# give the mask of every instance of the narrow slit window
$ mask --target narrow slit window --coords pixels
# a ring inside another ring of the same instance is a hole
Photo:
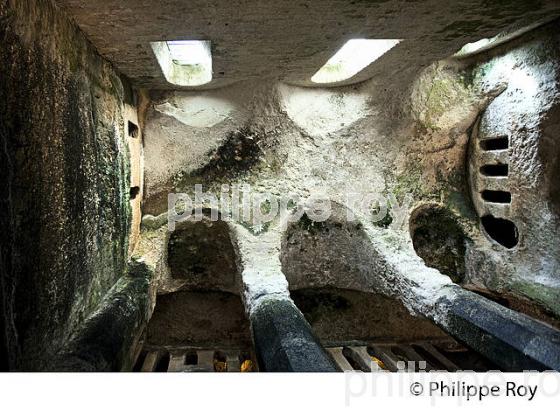
[[[502,191],[488,190],[484,190],[481,194],[483,200],[488,202],[495,203],[501,203],[506,204],[511,203],[511,194],[510,192]]]
[[[498,137],[500,138],[495,138],[491,139],[483,140],[480,141],[480,147],[484,150],[489,151],[500,150],[504,150],[509,148],[509,141],[508,137]]]
[[[129,137],[133,138],[137,138],[138,137],[139,129],[137,125],[130,121],[128,121],[128,133]]]
[[[324,66],[319,69],[310,80],[315,83],[333,83],[343,81],[353,77],[398,44],[402,40],[392,39],[352,39],[343,45],[327,62]]]
[[[509,170],[509,168],[507,164],[490,164],[482,166],[480,170],[482,175],[492,177],[503,177],[508,176]]]
[[[140,192],[140,187],[136,186],[130,188],[130,200],[132,200],[136,199]]]

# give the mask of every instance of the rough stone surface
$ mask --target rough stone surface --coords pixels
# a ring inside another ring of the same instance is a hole
[[[379,86],[398,98],[396,90],[407,85],[422,68],[459,50],[464,44],[494,35],[513,26],[526,24],[560,14],[560,6],[556,0],[529,2],[525,0],[499,1],[470,0],[466,1],[433,0],[418,2],[405,2],[394,0],[369,1],[321,0],[303,2],[263,0],[256,2],[211,0],[194,1],[170,0],[159,1],[156,8],[152,0],[108,0],[101,2],[82,0],[60,0],[58,1],[77,22],[101,53],[139,86],[152,89],[171,88],[166,83],[150,46],[151,41],[190,39],[212,40],[214,81],[206,87],[219,87],[243,80],[278,79],[301,85],[312,85],[309,78],[350,38],[405,39],[402,43],[350,81],[358,82],[373,76],[379,78]]]
[[[461,227],[457,222],[452,213],[436,204],[426,204],[419,207],[412,212],[410,219],[410,232],[416,253],[423,259],[427,266],[434,268],[451,278],[453,282],[460,283],[464,280],[465,272],[465,259],[466,237]]]
[[[258,306],[251,314],[251,320],[254,342],[260,370],[270,372],[331,372],[336,371],[336,367],[313,334],[308,324],[301,313],[290,300],[269,298]]]
[[[462,341],[492,360],[504,370],[518,372],[529,369],[542,371],[550,369],[558,371],[560,367],[560,331],[526,316],[502,307],[484,298],[461,289],[455,289],[450,295],[442,297],[437,303],[439,308],[448,311],[447,317],[444,327],[450,334]]]
[[[253,192],[266,192],[280,197],[294,194],[305,200],[313,194],[321,193],[354,215],[353,226],[362,226],[352,238],[346,226],[336,227],[336,217],[323,226],[334,230],[322,240],[299,230],[294,236],[284,214],[267,224],[254,225],[230,221],[238,241],[246,307],[249,311],[258,306],[260,297],[269,293],[288,297],[286,276],[292,275],[289,266],[281,266],[281,261],[298,260],[306,267],[302,272],[351,289],[379,292],[400,299],[410,311],[422,314],[431,312],[440,292],[445,293],[450,280],[440,273],[452,276],[463,285],[504,292],[511,278],[523,278],[524,289],[512,284],[510,293],[521,301],[513,305],[523,311],[522,304],[531,300],[552,315],[557,308],[556,275],[551,268],[558,262],[557,248],[540,254],[539,264],[519,257],[507,260],[481,230],[472,196],[467,169],[470,136],[478,117],[497,101],[514,114],[521,104],[513,85],[483,67],[500,66],[499,59],[520,60],[524,42],[539,43],[542,51],[532,70],[543,71],[542,84],[549,94],[537,93],[532,97],[549,101],[537,115],[546,118],[546,136],[541,143],[556,147],[555,72],[556,34],[552,23],[488,53],[477,55],[474,61],[450,59],[432,64],[418,76],[397,111],[384,100],[386,94],[373,80],[353,86],[334,89],[307,89],[281,83],[247,82],[218,90],[204,91],[204,96],[221,102],[217,109],[228,108],[224,122],[204,122],[204,129],[168,122],[178,116],[176,112],[164,114],[156,109],[170,101],[179,108],[188,103],[196,94],[184,92],[156,93],[153,105],[147,106],[146,157],[147,179],[145,212],[160,220],[166,211],[168,192],[193,193],[193,183],[202,183],[204,191],[219,195],[222,184],[250,184]],[[439,247],[444,264],[426,263],[441,270],[428,268],[415,251],[411,233],[415,231],[414,211],[428,205],[438,207],[448,218],[437,218],[443,231],[453,230],[456,239],[447,247],[453,255]],[[389,215],[381,221],[347,201],[347,193],[379,193],[395,199],[388,206]],[[535,164],[528,166],[547,174],[541,187],[519,181],[519,186],[531,191],[530,199],[544,192],[538,203],[554,209],[554,189],[550,183],[551,167],[539,159],[533,146]],[[169,163],[148,152],[153,148],[171,143],[186,147],[196,143],[193,137],[200,133],[211,143],[202,151],[175,150],[174,162]],[[532,210],[526,214],[535,221],[535,228],[549,233],[551,245],[557,240],[553,213],[537,215]],[[281,255],[289,236],[300,242],[305,238],[315,258],[313,263],[298,253]],[[246,135],[250,135],[257,143],[259,150],[237,150],[243,168],[230,160],[231,135],[235,135],[241,148]],[[164,228],[149,231],[147,243],[164,243]],[[211,107],[205,106],[198,116],[209,117],[213,115]],[[530,111],[522,122],[535,121],[535,111]],[[290,278],[291,286],[296,286],[303,277]],[[207,164],[223,169],[218,176]],[[302,102],[306,94],[310,100],[307,108]],[[541,224],[552,222],[545,230]]]
[[[33,369],[40,358],[55,353],[81,323],[93,312],[107,292],[125,271],[127,259],[130,210],[128,198],[129,186],[129,167],[123,116],[123,104],[130,92],[111,66],[99,56],[80,31],[49,1],[4,1],[0,2],[0,203],[0,268],[2,363],[3,368]]]
[[[124,104],[124,113],[125,131],[127,134],[130,168],[130,190],[128,195],[131,207],[131,224],[129,239],[129,256],[131,256],[139,239],[141,226],[142,212],[142,202],[144,181],[143,158],[143,135],[138,118],[138,111],[136,107],[130,104]]]
[[[179,291],[201,268],[213,270],[191,285],[214,295],[206,300],[216,323],[224,309],[242,311],[238,296],[218,292],[238,293],[250,322],[264,370],[328,370],[332,368],[300,312],[292,304],[289,291],[314,287],[338,287],[398,299],[411,314],[426,316],[459,338],[463,328],[473,332],[467,343],[484,351],[479,342],[489,334],[497,347],[518,330],[528,344],[534,323],[506,310],[488,308],[489,318],[509,320],[504,334],[478,324],[475,313],[487,302],[452,285],[451,278],[467,287],[517,298],[520,311],[525,300],[558,317],[558,229],[559,197],[556,183],[559,127],[558,21],[487,52],[460,59],[449,57],[466,43],[560,14],[558,1],[500,1],[350,2],[338,0],[306,3],[265,1],[247,8],[238,2],[164,0],[154,7],[153,2],[58,0],[58,4],[79,24],[93,44],[139,87],[148,87],[137,119],[143,130],[146,165],[144,223],[135,251],[156,274],[151,288],[171,301],[186,295],[181,318],[193,315],[192,302],[203,296]],[[0,84],[1,210],[1,327],[6,330],[2,343],[1,367],[31,369],[36,358],[57,353],[124,271],[130,229],[129,184],[124,103],[133,92],[50,0],[0,2],[0,76],[9,80]],[[187,242],[169,232],[165,223],[169,191],[191,193],[196,183],[218,196],[223,184],[250,184],[254,192],[284,196],[324,194],[336,210],[334,218],[325,224],[287,223],[288,214],[263,223],[226,221],[215,232],[217,254],[226,255],[224,267],[199,248],[212,228],[189,225]],[[152,41],[190,38],[213,40],[215,80],[200,91],[172,91],[165,82],[148,44]],[[310,88],[309,77],[348,39],[354,37],[401,38],[405,41],[355,77],[336,88]],[[503,156],[511,171],[506,181],[474,176],[485,158],[476,148],[477,138],[510,137],[510,149]],[[502,250],[481,228],[479,218],[490,212],[513,220],[521,232],[518,247]],[[547,361],[555,369],[554,334],[544,332],[552,344],[540,353],[518,345],[486,352],[488,356],[525,351],[510,368],[532,367]],[[374,211],[346,201],[349,193],[386,195],[391,199],[386,217],[377,221]],[[435,225],[443,234],[421,233],[414,212],[429,204],[442,210]],[[483,204],[479,191],[506,187],[514,198],[508,207]],[[117,351],[116,343],[90,361],[108,364]],[[77,351],[98,338],[96,331],[74,346]],[[179,333],[171,343],[190,343],[188,333]],[[351,223],[342,222],[346,210],[354,216]],[[133,204],[136,219],[140,211],[138,201]],[[273,16],[265,27],[262,16]],[[452,242],[438,243],[445,235]]]
[[[246,348],[252,345],[249,323],[240,296],[231,293],[215,291],[179,291],[169,294],[158,296],[154,313],[148,327],[146,342],[151,345],[160,346],[176,346],[227,348]]]
[[[153,273],[146,265],[141,262],[133,261],[129,267],[127,276],[123,276],[108,293],[101,302],[98,309],[86,320],[69,342],[57,355],[42,364],[42,370],[57,371],[70,371],[74,372],[89,371],[93,372],[131,370],[135,360],[134,355],[137,343],[148,320],[153,302],[149,289]]]
[[[168,247],[167,261],[169,265],[169,284],[161,284],[160,292],[167,288],[175,288],[179,286],[183,289],[221,290],[235,292],[239,290],[239,272],[237,264],[237,257],[227,223],[223,221],[211,221],[206,217],[201,221],[187,221],[179,226],[170,236]]]
[[[379,294],[354,291],[343,289],[323,288],[294,290],[290,292],[295,304],[302,312],[310,324],[314,332],[323,344],[337,346],[359,342],[364,343],[368,341],[398,343],[414,342],[420,340],[432,340],[447,337],[445,333],[427,319],[411,315],[399,301]]]
[[[469,164],[472,195],[475,208],[480,217],[487,215],[512,221],[516,226],[519,233],[519,243],[512,249],[508,249],[494,241],[487,235],[476,242],[467,255],[468,276],[471,282],[501,293],[508,293],[534,300],[556,315],[560,315],[560,227],[560,214],[556,205],[554,193],[558,185],[558,178],[555,169],[560,153],[560,39],[556,25],[526,37],[524,42],[509,50],[497,50],[491,61],[479,62],[473,67],[473,82],[480,87],[493,87],[499,83],[507,83],[507,88],[493,100],[481,116],[472,138]],[[497,190],[511,193],[511,203],[504,204],[491,203],[482,199],[481,194],[482,190]],[[510,148],[498,151],[484,151],[480,146],[480,141],[507,136]],[[484,176],[479,169],[486,164],[508,164],[508,176],[496,177]]]
[[[281,256],[282,270],[288,281],[291,289],[331,287],[360,290],[368,289],[370,283],[368,277],[373,271],[373,262],[371,257],[373,250],[361,223],[357,222],[350,223],[346,221],[345,210],[339,205],[333,204],[333,214],[327,221],[315,223],[305,216],[287,228],[282,244],[282,252]]]

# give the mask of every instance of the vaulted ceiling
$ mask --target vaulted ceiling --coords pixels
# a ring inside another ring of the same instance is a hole
[[[438,0],[415,1],[379,0],[310,0],[306,1],[266,0],[245,1],[235,0],[57,0],[58,4],[73,18],[103,56],[109,60],[138,87],[153,89],[179,88],[167,83],[149,44],[154,41],[189,39],[206,39],[212,41],[214,80],[201,88],[215,88],[243,80],[273,78],[300,85],[312,85],[309,78],[350,38],[405,39],[402,43],[357,75],[343,84],[354,83],[376,76],[395,83],[405,81],[422,67],[452,54],[464,44],[508,30],[560,15],[560,2],[556,0],[527,1],[523,0],[474,0],[460,1]]]

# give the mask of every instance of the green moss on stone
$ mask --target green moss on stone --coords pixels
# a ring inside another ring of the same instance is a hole
[[[526,297],[539,303],[555,314],[557,318],[560,318],[560,289],[546,286],[538,283],[522,281],[515,281],[510,284],[510,288],[514,291]]]

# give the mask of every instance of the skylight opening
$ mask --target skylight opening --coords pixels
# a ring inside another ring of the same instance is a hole
[[[151,44],[154,52],[164,75],[168,82],[175,85],[184,86],[199,86],[208,83],[212,80],[212,66],[211,41],[188,40],[183,41],[173,41],[155,42]]]
[[[167,44],[170,51],[173,62],[180,65],[203,66],[210,64],[211,66],[212,60],[211,54],[209,51],[209,42],[205,41],[168,41]]]
[[[465,44],[459,51],[456,55],[457,56],[461,56],[466,55],[473,54],[482,50],[486,48],[494,41],[496,40],[488,38],[484,38],[475,42]]]
[[[327,62],[310,80],[315,83],[333,83],[343,81],[353,77],[402,41],[395,39],[352,39],[343,45]]]
[[[533,24],[516,30],[503,32],[491,38],[483,38],[474,42],[465,44],[460,50],[452,56],[456,58],[463,58],[472,56],[489,50],[521,36],[537,28],[546,23],[547,22],[538,22]]]

